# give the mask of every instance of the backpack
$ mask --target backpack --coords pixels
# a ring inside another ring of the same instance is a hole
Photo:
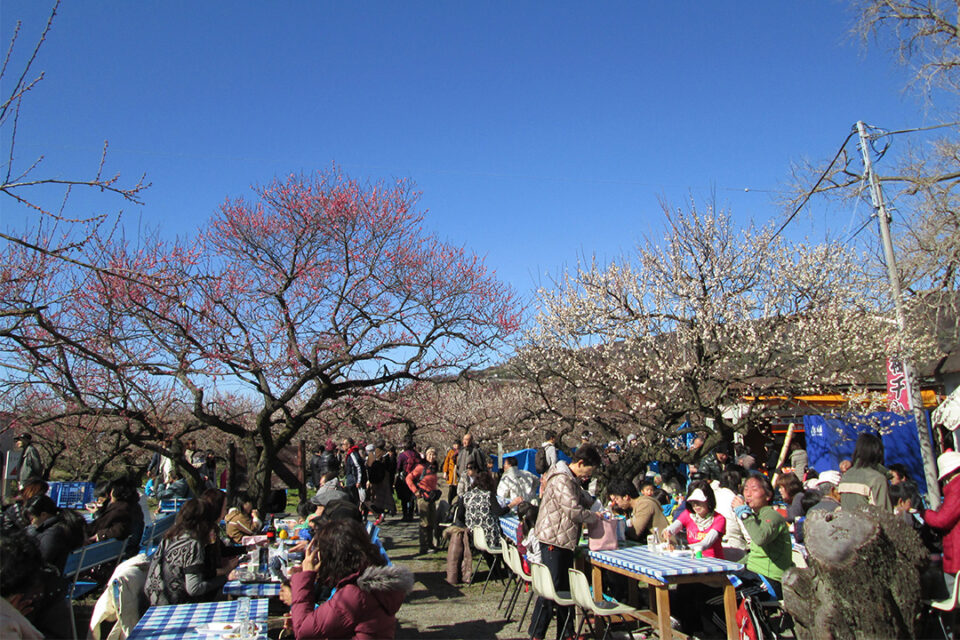
[[[407,456],[404,462],[403,471],[404,475],[411,473],[417,465],[421,462],[421,458],[419,453],[412,450],[408,450],[412,454]]]
[[[546,451],[544,447],[538,447],[535,454],[534,466],[536,471],[539,475],[543,475],[548,470],[549,466],[547,460]]]

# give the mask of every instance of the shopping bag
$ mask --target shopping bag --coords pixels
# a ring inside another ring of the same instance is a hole
[[[618,549],[618,524],[616,520],[601,519],[598,522],[588,525],[588,546],[591,551],[610,550]]]

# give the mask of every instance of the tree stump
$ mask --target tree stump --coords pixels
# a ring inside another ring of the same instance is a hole
[[[920,572],[929,559],[916,532],[901,518],[872,506],[848,512],[812,512],[805,521],[804,528],[809,567],[805,569],[789,569],[783,577],[784,605],[796,624],[797,637],[801,639],[892,638],[915,638],[922,610]]]

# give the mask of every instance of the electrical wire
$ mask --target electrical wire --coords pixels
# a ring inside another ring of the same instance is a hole
[[[799,204],[771,237],[768,242],[772,242],[798,214],[814,194],[819,186],[826,178],[832,168],[843,152],[847,144],[856,133],[855,128],[846,138],[831,161],[821,174],[816,182],[806,193]]]
[[[915,128],[891,131],[886,131],[875,137],[877,138],[906,133],[921,132],[943,128],[960,126],[960,121],[956,121],[954,122]],[[870,127],[875,129],[875,127]]]

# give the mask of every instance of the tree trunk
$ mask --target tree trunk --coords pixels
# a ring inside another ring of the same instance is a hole
[[[798,638],[916,638],[918,617],[922,610],[920,587],[920,572],[928,560],[918,535],[902,518],[873,506],[848,512],[814,512],[805,520],[804,529],[809,569],[788,569],[783,578],[785,607],[794,619]]]

